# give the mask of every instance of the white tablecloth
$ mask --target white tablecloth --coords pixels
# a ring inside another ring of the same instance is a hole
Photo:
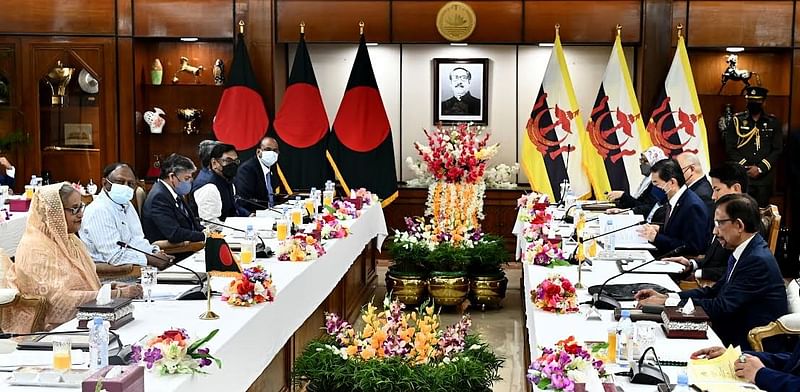
[[[0,221],[0,247],[7,255],[11,257],[15,256],[16,250],[27,225],[28,212],[16,212],[14,213],[10,213],[10,219]],[[4,214],[2,211],[0,214]]]
[[[166,301],[149,304],[137,303],[134,313],[135,320],[118,331],[122,341],[127,344],[134,343],[149,334],[160,332],[173,327],[185,328],[194,337],[202,336],[219,327],[219,333],[208,344],[212,354],[223,361],[223,369],[208,368],[211,374],[203,376],[190,376],[184,375],[161,377],[147,371],[145,378],[146,391],[244,391],[252,384],[294,333],[331,292],[370,240],[377,237],[380,244],[386,236],[387,230],[382,209],[377,205],[366,210],[363,216],[352,223],[350,236],[326,243],[326,254],[318,260],[309,262],[280,262],[274,259],[258,260],[272,273],[277,292],[275,301],[250,307],[234,307],[220,301],[218,297],[212,298],[212,309],[220,316],[220,320],[208,321],[199,320],[198,316],[206,310],[206,301]],[[0,391],[43,391],[47,388],[11,387],[6,384],[10,373],[0,373]],[[199,256],[182,261],[185,266],[197,270],[204,270],[204,264]],[[224,278],[214,278],[211,283],[215,290],[219,290],[230,281]],[[75,329],[75,320],[58,328],[65,330]],[[277,248],[277,240],[267,240],[267,246]]]

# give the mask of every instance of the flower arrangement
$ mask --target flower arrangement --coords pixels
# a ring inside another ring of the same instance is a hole
[[[416,177],[407,181],[407,185],[413,187],[427,187],[436,180],[431,173],[427,171],[427,166],[423,161],[419,159],[415,159],[411,157],[407,157],[405,161],[406,165],[414,174]]]
[[[325,250],[321,245],[314,237],[301,233],[286,239],[280,246],[278,254],[278,260],[283,261],[305,261],[314,260],[325,254]]]
[[[425,215],[431,218],[436,233],[464,231],[480,227],[480,220],[484,219],[483,208],[483,201],[485,190],[484,182],[474,183],[450,183],[436,182],[429,186]]]
[[[357,208],[355,204],[348,200],[344,199],[334,199],[331,206],[326,206],[325,208],[326,212],[341,220],[346,220],[358,218],[363,212]]]
[[[321,239],[327,239],[346,238],[350,233],[349,228],[343,226],[340,220],[333,215],[325,212],[319,219],[319,226],[321,233]]]
[[[489,168],[485,171],[485,182],[489,188],[509,189],[517,186],[516,177],[520,167],[518,163],[514,163],[513,165],[499,164],[493,167]]]
[[[594,373],[601,377],[606,376],[603,361],[593,358],[591,354],[576,342],[574,337],[570,336],[566,339],[560,341],[552,348],[541,348],[541,355],[532,362],[528,370],[527,379],[540,390],[575,391],[575,384],[585,382]]]
[[[570,264],[566,259],[562,249],[546,239],[538,238],[528,243],[524,250],[523,257],[523,261],[530,264],[553,267],[558,266],[567,266]]]
[[[369,303],[361,311],[362,329],[356,330],[349,322],[334,314],[326,314],[325,330],[326,336],[311,343],[295,362],[293,378],[297,386],[308,382],[308,391],[363,390],[359,387],[364,381],[372,385],[381,385],[381,391],[439,391],[446,390],[485,391],[498,379],[498,370],[502,363],[477,336],[469,334],[471,319],[466,315],[454,325],[441,329],[439,315],[426,303],[421,306],[418,312],[404,313],[404,305],[397,301],[392,302],[386,297],[381,311]]]
[[[451,183],[475,183],[482,179],[488,161],[498,152],[499,144],[487,145],[489,133],[484,133],[482,127],[462,123],[455,126],[446,128],[437,127],[430,131],[424,130],[429,145],[424,146],[418,142],[414,143],[415,147],[425,163],[429,172],[436,180]]]
[[[272,281],[271,274],[267,272],[260,266],[255,266],[243,270],[240,276],[230,282],[221,298],[228,303],[235,306],[249,306],[260,303],[274,301],[275,291]]]
[[[576,291],[571,282],[566,278],[558,274],[551,274],[536,287],[531,293],[532,299],[535,305],[539,308],[546,311],[556,313],[570,313],[578,311]]]
[[[362,187],[356,190],[355,191],[355,198],[359,198],[363,201],[363,205],[371,205],[379,202],[379,197],[366,189]],[[352,192],[351,195],[352,197]]]
[[[205,337],[192,341],[186,330],[182,329],[165,330],[162,334],[150,338],[144,347],[137,344],[132,346],[132,360],[137,363],[144,362],[147,369],[156,369],[160,375],[173,374],[191,374],[195,373],[208,374],[203,368],[211,365],[213,361],[219,368],[223,367],[221,361],[211,355],[208,348],[202,347],[217,334],[218,329],[213,330]]]

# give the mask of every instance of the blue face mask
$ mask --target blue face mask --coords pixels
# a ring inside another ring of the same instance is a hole
[[[651,188],[651,195],[655,198],[658,203],[663,204],[667,201],[667,194],[664,190],[657,186],[653,185]]]
[[[185,181],[180,181],[178,185],[175,187],[175,191],[179,196],[183,196],[186,195],[191,192],[192,184],[192,179]]]
[[[107,180],[111,185],[111,189],[106,191],[110,199],[116,204],[125,205],[130,202],[133,197],[134,193],[133,189],[126,185],[118,184],[111,182]]]

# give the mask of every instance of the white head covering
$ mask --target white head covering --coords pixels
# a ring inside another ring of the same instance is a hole
[[[656,146],[652,146],[643,152],[643,154],[651,167],[660,161],[668,158],[664,152],[661,148]],[[635,192],[630,195],[634,198],[639,198],[651,183],[652,180],[651,175],[647,175],[642,181]]]

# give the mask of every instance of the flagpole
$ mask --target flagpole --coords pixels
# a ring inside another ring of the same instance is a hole
[[[300,25],[299,23],[300,31],[301,36],[304,35],[305,31],[305,22],[301,20]]]
[[[622,26],[621,24],[617,24],[616,27],[616,33],[617,37],[620,37],[621,35]]]
[[[557,39],[559,36],[560,28],[560,24],[556,23],[554,27],[555,29],[555,35]]]
[[[238,24],[239,28],[239,34],[244,35],[245,27],[245,22],[242,20],[240,20]]]
[[[362,19],[360,22],[359,20],[359,32],[360,36],[363,36],[364,34],[364,29],[365,23]]]
[[[683,25],[679,23],[677,26],[677,32],[679,40],[681,37],[682,39],[683,34],[683,30],[684,26]]]

